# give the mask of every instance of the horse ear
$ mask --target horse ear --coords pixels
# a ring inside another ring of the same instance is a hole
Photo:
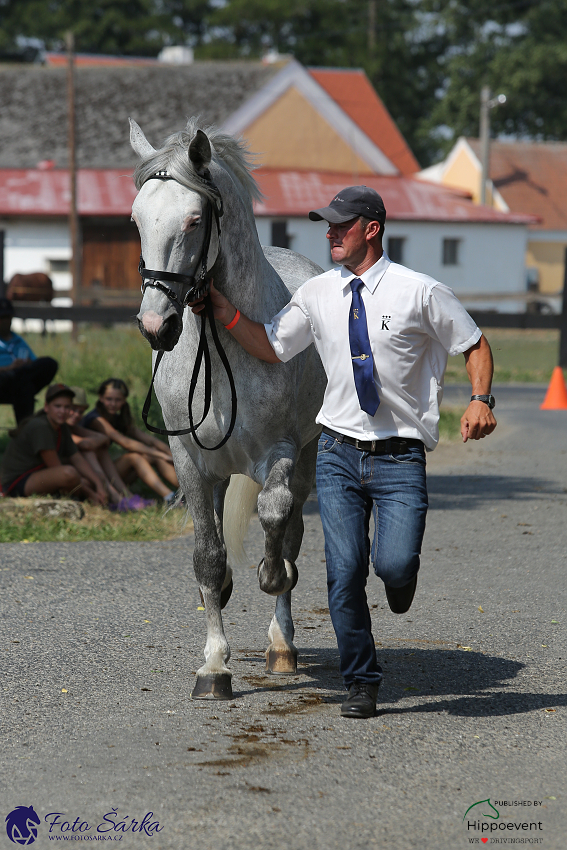
[[[156,151],[147,140],[143,132],[137,123],[134,119],[129,118],[130,128],[130,142],[133,149],[136,152],[140,158],[144,159],[156,153]]]
[[[198,174],[202,174],[204,170],[208,168],[212,157],[211,146],[208,137],[202,130],[198,129],[189,146],[188,152],[190,161]]]

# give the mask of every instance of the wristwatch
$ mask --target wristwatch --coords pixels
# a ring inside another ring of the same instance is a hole
[[[486,395],[471,395],[471,401],[477,400],[486,403],[491,410],[495,407],[495,400],[494,395],[488,394]]]

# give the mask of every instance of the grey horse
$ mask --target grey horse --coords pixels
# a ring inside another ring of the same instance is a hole
[[[169,437],[176,471],[193,520],[195,533],[193,564],[206,612],[207,632],[205,663],[198,671],[192,697],[232,698],[229,645],[224,632],[221,611],[232,591],[232,565],[237,561],[248,523],[257,500],[259,518],[265,534],[265,554],[257,570],[260,589],[276,597],[275,612],[268,631],[267,668],[272,673],[296,673],[297,663],[290,594],[297,581],[296,563],[303,535],[302,507],[313,485],[318,433],[317,417],[327,380],[313,345],[286,364],[267,364],[248,355],[222,326],[215,324],[233,373],[238,404],[233,433],[223,446],[215,451],[200,448],[192,434]],[[202,274],[214,279],[215,286],[253,320],[266,322],[287,304],[296,287],[322,270],[309,260],[286,249],[260,247],[251,201],[260,196],[244,144],[214,128],[200,129],[192,118],[184,130],[169,137],[161,149],[153,149],[136,123],[131,121],[131,145],[141,159],[133,176],[139,192],[131,209],[141,237],[144,268],[167,273],[143,272],[145,288],[138,319],[140,329],[155,351],[164,351],[154,385],[168,431],[187,426],[190,379],[198,348],[201,319],[183,306],[184,283],[171,280],[177,275],[194,276],[203,260],[203,249],[212,205],[223,205],[220,233],[213,220]],[[194,394],[194,422],[204,419],[197,429],[198,440],[208,448],[220,443],[231,419],[231,390],[218,353],[211,343],[212,389],[210,408],[206,412],[204,382],[201,375]]]

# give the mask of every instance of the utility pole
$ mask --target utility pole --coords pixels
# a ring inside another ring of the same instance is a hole
[[[372,56],[375,47],[376,39],[376,0],[368,0],[368,53]]]
[[[75,60],[74,53],[75,49],[74,36],[72,32],[67,32],[66,37],[66,43],[68,55],[68,137],[70,198],[69,223],[72,255],[71,262],[72,284],[72,298],[74,306],[79,306],[81,302],[81,251],[80,228],[77,199],[77,177],[76,144],[75,99]]]
[[[487,203],[487,185],[489,180],[490,168],[490,109],[506,103],[506,96],[501,94],[494,98],[491,98],[491,92],[489,86],[484,85],[481,91],[480,122],[481,171],[480,198],[480,203],[483,205]],[[492,206],[492,191],[490,194],[490,203]]]

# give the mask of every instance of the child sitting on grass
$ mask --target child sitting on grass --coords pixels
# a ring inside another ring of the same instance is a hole
[[[169,505],[175,502],[175,493],[172,488],[177,489],[179,485],[174,468],[171,451],[166,444],[135,426],[127,400],[129,391],[123,380],[112,378],[103,381],[98,390],[99,397],[95,409],[85,416],[81,423],[83,427],[99,431],[126,451],[114,462],[122,479],[128,484],[139,478]],[[160,475],[167,481],[168,485],[161,480]]]
[[[108,452],[111,440],[105,435],[86,428],[79,424],[86,412],[88,405],[86,394],[83,388],[72,386],[74,396],[68,416],[67,421],[74,443],[95,472],[105,485],[111,504],[116,505],[125,497],[130,498],[131,496]]]
[[[47,390],[43,410],[20,424],[14,431],[10,432],[11,439],[4,454],[1,475],[2,490],[5,496],[26,496],[58,493],[77,494],[96,504],[103,505],[107,503],[107,495],[102,481],[77,449],[66,422],[74,395],[73,390],[64,384],[52,384]]]

